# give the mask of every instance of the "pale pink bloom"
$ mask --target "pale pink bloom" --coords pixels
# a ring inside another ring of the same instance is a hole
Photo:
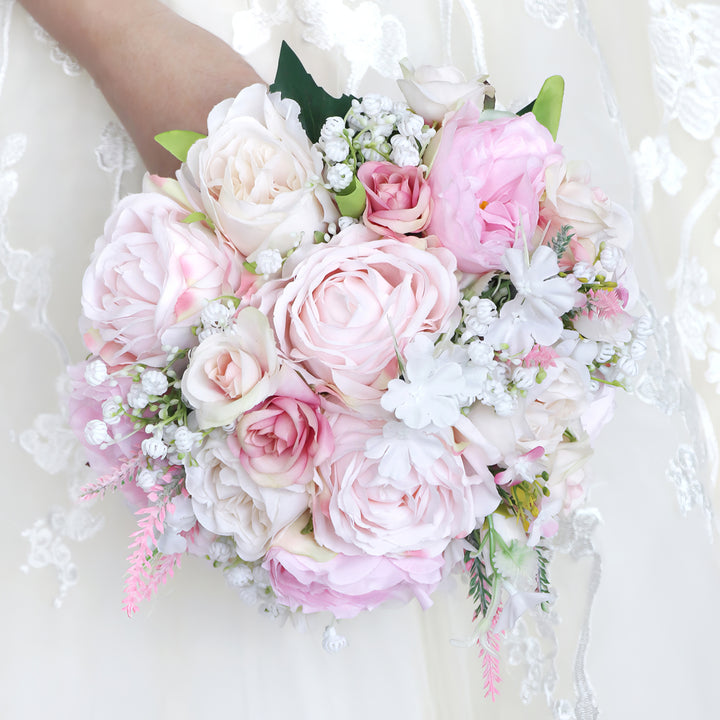
[[[280,364],[273,334],[266,317],[255,308],[247,307],[239,311],[231,331],[209,335],[192,351],[188,367],[183,375],[181,383],[183,395],[189,405],[196,410],[197,423],[200,429],[223,426],[232,422],[241,414],[261,402],[275,391]]]
[[[366,225],[380,234],[389,234],[403,241],[403,235],[421,232],[426,226],[430,217],[432,206],[430,187],[426,184],[421,168],[411,166],[399,167],[391,163],[383,162],[366,162],[361,165],[358,171],[358,178],[365,188],[367,204],[363,216]]]
[[[282,529],[296,520],[307,509],[309,497],[306,493],[284,488],[265,488],[254,482],[229,446],[227,437],[223,431],[210,435],[195,456],[197,463],[186,467],[186,487],[191,496],[193,509],[201,525],[207,530],[217,535],[233,536],[238,555],[247,562],[257,560],[265,554],[274,536]]]
[[[270,315],[282,354],[299,368],[310,384],[327,384],[350,404],[377,400],[389,381],[398,374],[397,350],[402,351],[410,340],[419,333],[427,333],[432,337],[453,329],[459,318],[459,295],[453,255],[443,248],[423,250],[391,238],[379,238],[362,225],[354,224],[339,232],[332,241],[294,254],[282,271],[289,280],[264,286],[256,296],[259,306]]]
[[[403,78],[398,81],[398,85],[412,110],[422,116],[430,124],[441,121],[447,113],[459,107],[462,103],[472,101],[482,110],[485,96],[494,96],[494,89],[489,85],[483,83],[484,78],[479,78],[468,81],[460,70],[451,66],[421,66],[416,69],[404,62],[400,62]]]
[[[332,457],[317,468],[316,479],[318,486],[312,505],[315,537],[320,544],[334,551],[349,554],[365,553],[379,555],[421,551],[434,555],[441,554],[452,539],[465,536],[496,506],[496,502],[489,509],[483,505],[486,495],[481,491],[485,484],[492,484],[492,477],[486,467],[484,475],[466,475],[461,458],[453,453],[451,446],[446,445],[446,452],[430,463],[417,468],[411,455],[409,472],[403,478],[382,476],[379,469],[382,458],[367,457],[366,443],[381,434],[383,423],[339,413],[330,419],[336,444]]]
[[[153,366],[163,366],[168,354],[161,349],[163,345],[187,347],[196,343],[190,328],[196,324],[206,301],[225,294],[234,294],[241,285],[242,265],[235,250],[199,223],[182,223],[188,212],[169,198],[156,193],[129,195],[122,200],[106,223],[103,236],[97,241],[92,259],[83,279],[82,294],[86,345],[112,366],[140,362]]]
[[[241,463],[252,479],[260,485],[271,487],[303,486],[312,480],[316,465],[326,460],[332,452],[334,445],[332,432],[321,408],[320,397],[312,391],[294,371],[284,368],[281,372],[275,394],[244,414],[238,422],[235,434],[238,442],[238,452]]]
[[[618,287],[612,290],[591,290],[588,294],[588,303],[581,313],[573,319],[573,326],[584,338],[599,342],[607,342],[614,345],[624,342],[628,342],[631,338],[631,330],[634,324],[634,318],[623,309],[628,301],[628,292],[623,288]]]
[[[434,201],[433,211],[427,231],[436,235],[442,245],[452,250],[462,271],[480,274],[503,267],[502,257],[506,248],[523,246],[532,239],[538,220],[540,198],[545,188],[545,170],[562,159],[560,146],[554,143],[549,132],[529,114],[478,122],[479,112],[473,104],[467,104],[446,122],[441,131],[438,148],[433,160],[428,178]]]
[[[256,84],[243,89],[236,98],[223,101],[210,112],[208,119],[208,138],[197,141],[189,150],[186,162],[178,174],[179,181],[192,204],[211,218],[219,232],[225,235],[251,262],[262,249],[277,249],[283,256],[299,242],[313,243],[313,233],[338,216],[329,192],[324,187],[321,178],[323,167],[321,154],[310,142],[299,120],[299,107],[295,101],[281,98],[279,93],[268,93],[267,86]]]
[[[263,566],[269,572],[271,585],[279,601],[294,610],[301,608],[304,613],[329,611],[337,618],[350,618],[365,610],[371,610],[389,599],[405,602],[415,596],[424,609],[431,605],[430,596],[440,582],[445,562],[442,555],[430,556],[420,553],[396,556],[343,555],[329,552],[318,546],[310,535],[301,535],[297,523],[279,535],[267,553]]]

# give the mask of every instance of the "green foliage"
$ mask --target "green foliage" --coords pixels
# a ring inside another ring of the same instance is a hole
[[[366,192],[362,184],[358,181],[357,177],[354,177],[348,188],[340,192],[335,193],[335,200],[339,210],[342,215],[355,218],[359,218],[362,214],[366,205]]]
[[[556,140],[558,131],[564,93],[564,79],[557,75],[546,79],[536,99],[521,109],[517,114],[521,116],[529,112],[533,113],[538,121],[549,130],[554,140]]]
[[[575,235],[572,231],[574,229],[569,225],[563,225],[558,233],[551,241],[553,250],[559,259],[565,252],[570,242]]]
[[[287,43],[283,41],[280,52],[277,72],[274,83],[269,87],[272,92],[279,91],[284,98],[290,98],[299,103],[301,109],[300,120],[308,136],[312,142],[318,142],[322,126],[327,118],[331,116],[337,116],[344,117],[349,109],[353,98],[344,94],[339,98],[334,98],[315,83],[311,75],[307,72],[298,58]]]
[[[157,134],[154,139],[174,156],[183,162],[186,161],[188,152],[191,146],[198,140],[207,137],[205,135],[191,131],[181,130],[174,130]]]
[[[490,575],[487,571],[481,550],[484,544],[480,530],[476,529],[466,537],[467,542],[475,548],[476,552],[472,553],[465,551],[464,558],[469,574],[469,590],[468,594],[475,606],[475,618],[486,616],[491,604],[493,583]]]

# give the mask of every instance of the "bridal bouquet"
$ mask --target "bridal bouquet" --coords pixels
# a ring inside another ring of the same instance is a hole
[[[526,610],[550,601],[547,540],[558,530],[558,517],[583,501],[583,469],[597,431],[611,416],[613,393],[635,375],[649,325],[628,313],[638,293],[623,250],[631,234],[626,214],[590,183],[586,167],[567,163],[555,140],[562,96],[561,78],[548,79],[536,101],[518,115],[493,110],[494,89],[485,82],[468,82],[453,68],[405,68],[401,103],[379,95],[333,98],[317,87],[285,45],[274,86],[251,85],[211,110],[208,137],[175,130],[157,138],[184,162],[175,180],[148,176],[142,193],[123,198],[107,222],[82,282],[83,334],[92,357],[72,369],[71,420],[100,479],[84,489],[87,497],[120,487],[136,510],[139,528],[132,539],[124,605],[129,614],[171,574],[185,552],[207,557],[233,584],[271,613],[326,612],[345,619],[389,601],[416,599],[426,608],[436,587],[452,570],[465,573],[477,611],[474,637],[485,659],[487,692],[496,694],[498,637]]]

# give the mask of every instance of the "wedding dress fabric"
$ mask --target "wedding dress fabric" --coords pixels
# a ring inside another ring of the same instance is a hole
[[[619,396],[615,420],[599,437],[586,508],[566,520],[556,541],[551,576],[558,598],[549,614],[523,618],[504,643],[502,695],[495,705],[483,699],[482,669],[475,652],[449,643],[468,634],[472,609],[461,582],[437,594],[434,608],[382,608],[323,633],[328,618],[311,618],[307,633],[260,615],[206,563],[193,557],[131,621],[120,610],[128,540],[135,521],[118,495],[90,506],[77,504],[77,489],[87,478],[82,458],[62,415],[63,368],[85,356],[77,329],[81,276],[104,219],[120,196],[139,189],[142,167],[131,143],[86,73],[11,0],[0,0],[0,433],[3,489],[0,696],[1,718],[264,718],[540,718],[713,717],[720,701],[715,658],[720,641],[717,524],[712,508],[717,476],[716,429],[720,420],[720,312],[713,288],[720,286],[720,6],[712,2],[593,0],[221,0],[168,2],[175,10],[234,44],[266,79],[272,79],[280,42],[286,38],[318,81],[331,91],[396,93],[397,61],[407,55],[415,64],[452,62],[470,75],[489,72],[503,106],[516,110],[533,97],[547,75],[562,74],[567,88],[559,139],[568,158],[589,160],[594,182],[633,213],[636,225],[635,263],[656,323],[652,352],[633,396]]]

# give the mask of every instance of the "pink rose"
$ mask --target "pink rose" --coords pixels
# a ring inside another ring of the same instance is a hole
[[[196,325],[205,301],[227,294],[234,294],[241,283],[242,266],[237,252],[198,222],[188,224],[181,222],[189,213],[174,201],[157,193],[144,193],[125,197],[107,221],[103,236],[97,241],[93,257],[83,279],[82,302],[84,316],[92,328],[85,336],[86,345],[111,365],[129,364],[139,362],[155,366],[164,365],[167,356],[161,345],[187,347],[196,344],[190,327]]]
[[[231,329],[226,332],[213,334],[206,338],[191,353],[188,367],[182,377],[181,383],[183,395],[189,405],[195,409],[198,426],[202,429],[224,426],[234,421],[240,414],[253,407],[273,393],[276,387],[276,375],[280,367],[274,337],[266,317],[255,308],[247,307],[239,312]]]
[[[429,557],[422,554],[392,557],[334,554],[319,547],[309,535],[301,535],[299,521],[278,535],[266,556],[263,566],[269,572],[271,585],[280,602],[295,610],[301,607],[304,613],[329,611],[337,618],[350,618],[365,610],[371,610],[390,598],[404,603],[415,596],[424,609],[431,605],[430,595],[440,582],[445,562],[442,555]]]
[[[303,486],[312,480],[316,465],[326,460],[334,448],[333,436],[328,423],[321,410],[320,399],[293,370],[283,369],[276,393],[242,416],[237,425],[236,434],[239,446],[239,459],[252,479],[260,485],[270,487]]]
[[[338,233],[331,242],[295,253],[282,269],[289,281],[263,287],[256,296],[262,308],[270,314],[282,353],[302,371],[310,384],[325,383],[338,390],[348,402],[375,401],[398,372],[397,355],[417,333],[428,333],[434,337],[455,327],[458,319],[459,291],[454,273],[455,261],[451,253],[443,248],[422,250],[394,239],[377,237],[362,225],[353,225]]]
[[[358,178],[365,188],[367,202],[363,217],[366,225],[380,234],[389,234],[402,240],[404,235],[422,231],[429,221],[431,210],[431,191],[424,179],[422,169],[410,166],[399,167],[391,163],[383,162],[366,162],[361,165],[358,171]]]
[[[533,237],[538,220],[540,199],[545,187],[545,169],[562,159],[560,146],[556,145],[547,129],[538,123],[531,114],[483,121],[479,121],[479,111],[473,104],[467,104],[442,127],[438,147],[428,178],[434,202],[433,212],[426,232],[436,234],[441,244],[455,253],[460,270],[479,274],[502,268],[502,255],[507,247],[523,247]]]
[[[336,443],[335,451],[329,460],[319,466],[316,475],[318,486],[312,505],[315,539],[322,545],[334,551],[349,554],[366,553],[372,555],[397,554],[420,550],[433,556],[442,553],[452,539],[465,536],[476,527],[476,505],[473,485],[482,486],[481,476],[466,476],[461,458],[444,445],[438,459],[425,461],[423,467],[418,467],[411,461],[404,475],[392,478],[384,476],[379,469],[382,458],[366,457],[366,442],[382,434],[382,423],[338,413],[330,419]]]

